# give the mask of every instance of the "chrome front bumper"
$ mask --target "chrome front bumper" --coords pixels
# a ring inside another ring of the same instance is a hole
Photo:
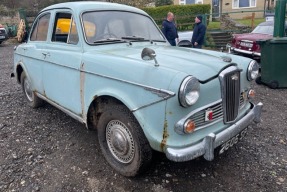
[[[214,149],[219,146],[221,145],[239,133],[247,127],[253,122],[258,123],[260,122],[261,113],[263,105],[264,104],[260,103],[255,106],[241,119],[226,129],[216,135],[213,133],[211,133],[202,140],[201,142],[186,148],[172,148],[168,147],[166,150],[166,154],[167,158],[173,161],[179,162],[191,160],[203,155],[205,159],[210,161],[214,159]]]

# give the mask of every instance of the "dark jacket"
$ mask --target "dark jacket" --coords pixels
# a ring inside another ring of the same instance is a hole
[[[166,38],[166,39],[170,40],[174,40],[174,39],[178,38],[178,35],[176,27],[174,23],[169,21],[165,19],[162,24],[162,31]]]
[[[201,23],[196,23],[193,31],[193,35],[191,41],[193,45],[196,41],[199,45],[203,45],[204,41],[204,37],[206,32],[206,26],[200,22]]]

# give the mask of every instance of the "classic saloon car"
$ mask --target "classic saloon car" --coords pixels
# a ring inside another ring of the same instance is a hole
[[[251,123],[260,121],[262,103],[255,105],[251,102],[254,91],[249,83],[256,78],[258,71],[258,64],[254,60],[224,53],[211,51],[170,46],[153,19],[142,10],[124,5],[100,2],[72,2],[49,6],[41,11],[36,18],[27,41],[15,48],[14,59],[14,74],[17,80],[21,85],[28,104],[32,107],[40,107],[44,101],[48,102],[82,123],[88,128],[97,130],[100,147],[108,163],[121,174],[127,176],[134,176],[147,168],[152,158],[152,150],[161,151],[172,161],[188,161],[203,155],[206,160],[213,160],[217,147],[220,154],[239,141],[246,134],[246,129]],[[69,28],[65,26],[69,19]]]
[[[261,57],[261,52],[260,45],[256,42],[259,40],[265,40],[272,39],[273,37],[274,26],[274,22],[272,21],[261,22],[251,33],[238,34],[234,34],[232,38],[230,49],[234,53],[245,55],[253,57]],[[285,28],[287,29],[287,24]]]

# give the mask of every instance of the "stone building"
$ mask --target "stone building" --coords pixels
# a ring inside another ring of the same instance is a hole
[[[253,10],[255,12],[255,16],[256,18],[260,18],[264,17],[266,8],[267,9],[273,9],[275,5],[275,1],[273,0],[174,0],[174,4],[178,5],[195,4],[211,4],[211,12],[215,18],[220,16],[223,13],[229,13],[230,17],[233,19],[241,19],[251,15]]]

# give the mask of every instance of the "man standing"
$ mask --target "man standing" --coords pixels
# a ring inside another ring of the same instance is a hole
[[[176,27],[174,21],[173,23],[174,18],[174,14],[172,12],[168,12],[167,17],[163,22],[162,25],[162,31],[166,38],[172,46],[176,46],[175,38],[178,42],[178,35]]]
[[[203,16],[199,15],[195,18],[195,27],[194,27],[192,39],[191,38],[192,46],[193,48],[197,48],[201,49],[204,42],[204,38],[206,31],[206,27],[203,23],[202,25],[202,17]]]

